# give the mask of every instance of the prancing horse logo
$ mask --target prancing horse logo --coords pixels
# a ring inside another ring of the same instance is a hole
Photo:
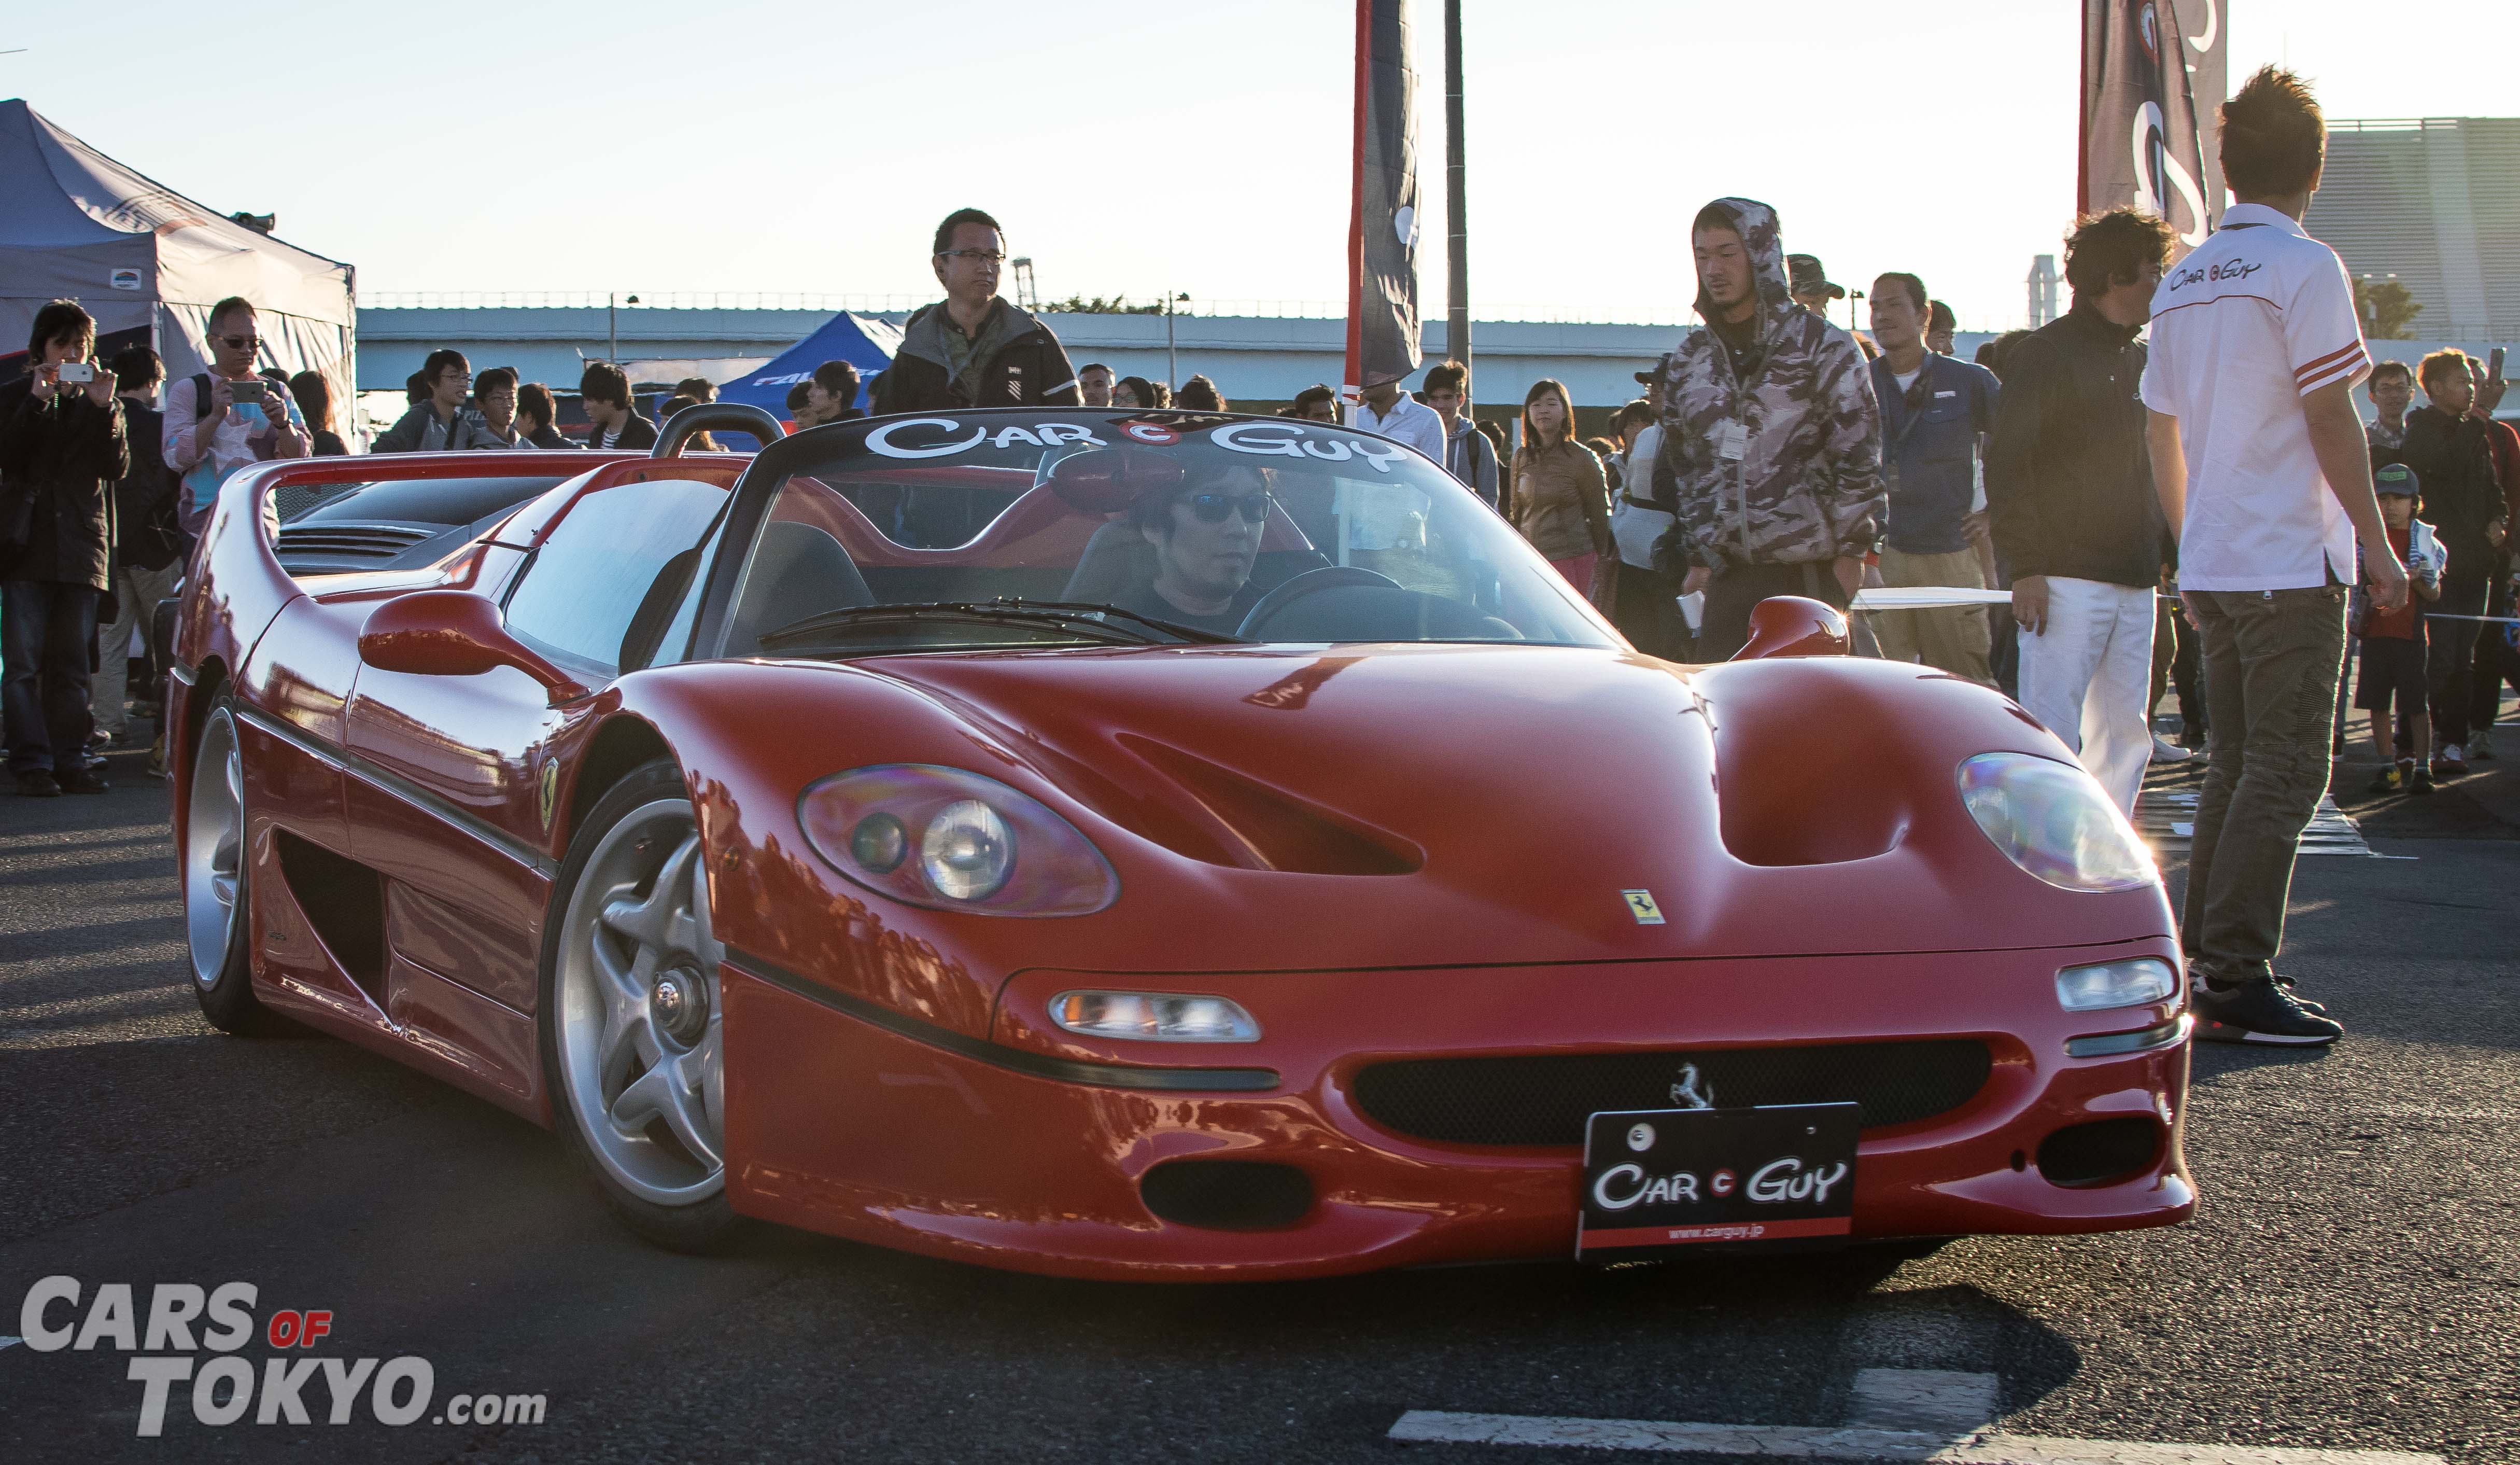
[[[1690,1110],[1709,1110],[1715,1108],[1710,1089],[1702,1082],[1700,1072],[1694,1064],[1686,1064],[1681,1067],[1679,1080],[1670,1086],[1670,1098],[1675,1107]]]

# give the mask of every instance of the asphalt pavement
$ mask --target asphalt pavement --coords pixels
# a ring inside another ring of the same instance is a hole
[[[133,1359],[104,1326],[91,1350],[0,1346],[0,1460],[294,1459],[489,1462],[714,1459],[1508,1462],[1604,1458],[1544,1443],[1399,1442],[1390,1434],[1411,1410],[1559,1421],[1664,1421],[1827,1430],[1862,1421],[1880,1380],[1982,1381],[2003,1438],[2425,1452],[2459,1461],[2520,1461],[2520,734],[2510,756],[2426,801],[2362,797],[2368,761],[2349,760],[2338,793],[2383,858],[2304,859],[2294,889],[2287,969],[2352,1030],[2325,1055],[2200,1048],[2187,1148],[2205,1199],[2193,1224],[2089,1238],[1967,1238],[1921,1257],[1883,1251],[1595,1271],[1554,1264],[1407,1272],[1314,1283],[1197,1287],[1086,1284],[1011,1275],[771,1229],[731,1259],[675,1258],[627,1237],[540,1129],[347,1044],[314,1036],[239,1040],[208,1029],[186,988],[164,790],[122,755],[109,797],[0,801],[0,1336],[21,1332],[19,1302],[45,1276],[80,1279],[83,1317],[101,1283],[132,1283],[143,1327],[155,1284],[254,1284],[257,1321],[284,1309],[333,1313],[322,1355],[428,1361],[432,1401],[409,1426],[380,1424],[365,1387],[349,1424],[327,1424],[327,1385],[303,1387],[308,1423],[256,1422],[265,1380],[235,1424],[200,1423],[190,1382],[171,1384],[161,1434],[145,1438]],[[540,1422],[441,1424],[456,1394],[543,1396]]]

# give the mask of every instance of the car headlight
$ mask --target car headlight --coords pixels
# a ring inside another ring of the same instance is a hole
[[[2075,1011],[2146,1005],[2172,999],[2179,989],[2177,973],[2169,963],[2157,957],[2140,957],[2062,969],[2055,976],[2058,1000],[2064,1009]]]
[[[1258,1025],[1239,1004],[1220,996],[1139,992],[1082,990],[1059,993],[1049,1005],[1053,1021],[1063,1030],[1089,1036],[1175,1042],[1254,1042],[1261,1036]]]
[[[2019,868],[2053,887],[2076,892],[2103,892],[2140,888],[2160,879],[2153,859],[2131,825],[2092,777],[2078,765],[2022,753],[1997,752],[1971,756],[1957,771],[1960,798],[1982,831]]]
[[[853,883],[910,904],[994,915],[1061,916],[1086,914],[1107,907],[1119,893],[1119,881],[1108,863],[1080,831],[1039,801],[992,778],[937,764],[883,764],[849,770],[817,781],[799,796],[797,813],[806,841],[819,856]]]

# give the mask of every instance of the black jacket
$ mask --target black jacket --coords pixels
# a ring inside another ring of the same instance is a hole
[[[172,563],[186,543],[178,522],[178,478],[168,470],[162,455],[162,412],[125,399],[123,405],[129,467],[114,488],[114,553],[121,563],[146,570],[160,570]]]
[[[2448,553],[2448,577],[2464,578],[2489,574],[2498,552],[2485,538],[2486,526],[2505,516],[2505,505],[2495,468],[2486,423],[2473,417],[2453,418],[2430,405],[2408,411],[2404,441],[2396,456],[2415,474],[2420,500],[2420,518],[2434,527]]]
[[[995,334],[1005,338],[984,358],[974,395],[951,377],[941,339],[948,322],[943,301],[920,309],[905,324],[903,341],[888,368],[874,382],[873,415],[952,410],[959,408],[1052,405],[1081,406],[1081,393],[1069,359],[1054,333],[1034,317],[1001,298],[980,333],[984,343]]]
[[[2079,302],[2068,314],[2017,342],[2008,355],[1985,471],[1994,544],[2013,577],[2055,575],[2141,588],[2156,585],[2171,547],[2149,469],[2145,409],[2137,394],[2146,356],[2133,330],[2115,325]]]
[[[77,389],[63,399],[35,393],[31,377],[0,388],[0,579],[84,584],[101,591],[109,588],[114,487],[131,465],[121,400],[116,396],[101,407]]]
[[[637,413],[635,408],[621,426],[619,438],[608,446],[611,449],[633,451],[652,448],[658,440],[657,427],[653,422]],[[591,430],[589,438],[585,446],[592,447],[600,445],[601,430]]]

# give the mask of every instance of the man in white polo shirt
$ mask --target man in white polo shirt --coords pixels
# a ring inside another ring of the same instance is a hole
[[[2166,274],[2153,301],[2151,350],[2141,386],[2155,481],[2169,524],[2180,528],[2180,581],[2188,616],[2199,631],[2210,726],[2208,770],[2197,807],[2182,934],[2201,1039],[2305,1045],[2331,1043],[2344,1030],[2274,972],[2297,843],[2329,780],[2330,733],[2359,532],[2373,604],[2385,612],[2405,603],[2408,587],[2378,512],[2362,426],[2349,392],[2370,371],[2345,269],[2335,253],[2300,229],[2323,166],[2324,117],[2305,85],[2290,71],[2263,69],[2222,109],[2221,153],[2234,203],[2216,234]]]

